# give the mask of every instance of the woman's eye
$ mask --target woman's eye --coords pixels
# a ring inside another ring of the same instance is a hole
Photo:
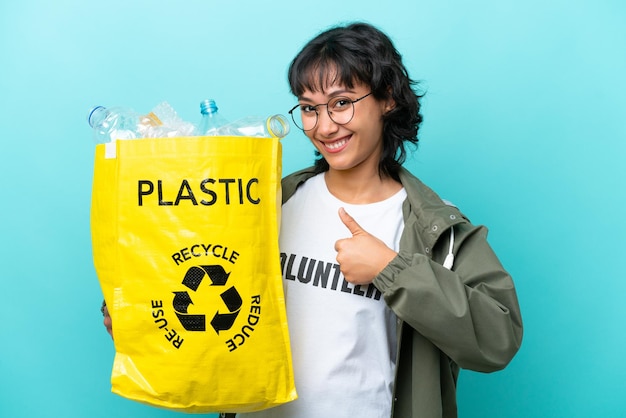
[[[332,108],[335,110],[341,110],[347,108],[351,103],[350,99],[344,98],[339,98],[333,103]]]
[[[301,105],[300,108],[301,112],[306,114],[307,113],[315,113],[316,111],[316,106],[306,105]]]

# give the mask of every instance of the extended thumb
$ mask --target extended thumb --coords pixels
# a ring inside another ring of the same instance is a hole
[[[352,234],[353,235],[363,231],[359,224],[355,221],[353,217],[348,214],[342,206],[340,209],[339,207],[339,216],[342,221]]]

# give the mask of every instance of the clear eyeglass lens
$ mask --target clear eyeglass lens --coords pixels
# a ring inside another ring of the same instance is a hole
[[[354,105],[351,99],[344,97],[337,97],[329,101],[327,105],[319,105],[315,106],[307,105],[301,105],[292,112],[294,123],[301,129],[306,131],[312,129],[316,126],[318,118],[318,114],[321,110],[320,107],[324,106],[330,117],[335,123],[342,125],[348,123],[352,118],[354,111]]]
[[[328,111],[331,118],[334,122],[341,125],[349,122],[352,118],[354,110],[354,105],[351,99],[344,97],[338,97],[328,102]]]
[[[313,129],[317,122],[317,111],[315,107],[308,105],[302,105],[295,109],[292,113],[293,118],[296,125],[301,129],[305,130],[305,131]]]

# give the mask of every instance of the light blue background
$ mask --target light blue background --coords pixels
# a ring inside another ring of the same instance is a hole
[[[165,99],[185,118],[196,122],[200,99],[216,98],[225,117],[232,119],[250,114],[285,113],[295,102],[289,93],[285,75],[290,58],[318,31],[343,20],[364,19],[379,26],[393,38],[411,73],[427,89],[420,149],[406,165],[443,196],[457,204],[475,222],[489,225],[491,242],[516,281],[526,329],[522,350],[506,370],[488,375],[464,371],[459,382],[460,417],[626,417],[626,305],[624,193],[626,138],[626,7],[621,0],[434,1],[411,0],[376,2],[360,0],[326,1],[139,1],[3,0],[0,6],[0,68],[1,192],[0,413],[1,417],[176,417],[182,414],[151,408],[111,394],[109,380],[114,347],[101,325],[101,294],[91,260],[89,214],[93,145],[85,116],[91,104],[126,105],[145,112]],[[312,146],[296,132],[283,141],[285,174],[312,162]]]

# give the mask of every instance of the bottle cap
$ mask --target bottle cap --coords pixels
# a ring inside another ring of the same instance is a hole
[[[218,112],[218,108],[215,101],[211,99],[207,99],[209,100],[205,100],[200,103],[200,109],[202,114],[210,114]]]

